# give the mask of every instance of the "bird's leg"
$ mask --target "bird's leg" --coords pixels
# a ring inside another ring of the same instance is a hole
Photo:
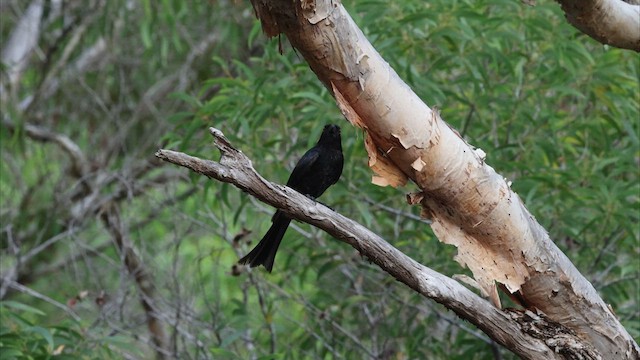
[[[306,197],[315,202],[321,204],[330,209],[333,211],[335,211],[335,209],[328,205],[318,200],[312,196],[307,194],[304,194]]]

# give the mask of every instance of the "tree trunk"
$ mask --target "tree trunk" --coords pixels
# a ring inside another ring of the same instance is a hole
[[[640,349],[593,287],[551,240],[546,232],[526,209],[507,181],[484,162],[485,155],[482,150],[472,148],[411,90],[386,63],[367,40],[341,4],[330,1],[279,1],[253,0],[253,6],[267,35],[274,36],[283,33],[335,97],[346,118],[365,132],[365,143],[372,167],[377,174],[374,183],[400,185],[406,178],[411,179],[420,190],[409,199],[423,207],[423,213],[433,220],[432,228],[441,241],[458,247],[456,259],[461,265],[469,267],[479,285],[490,297],[495,305],[499,306],[496,282],[528,309],[545,314],[551,321],[564,325],[576,333],[586,346],[593,346],[602,358],[610,357],[634,359],[640,357]]]
[[[640,51],[640,7],[637,0],[619,1],[621,0],[557,0],[565,14],[568,21],[575,27],[587,35],[602,43],[621,48]]]

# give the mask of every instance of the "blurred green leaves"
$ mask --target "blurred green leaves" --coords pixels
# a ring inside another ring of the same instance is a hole
[[[526,200],[528,208],[550,232],[552,237],[587,276],[604,275],[607,279],[622,278],[613,263],[627,270],[625,279],[600,288],[606,301],[615,301],[614,307],[631,331],[638,335],[637,313],[624,306],[628,300],[637,303],[639,269],[619,255],[629,253],[640,255],[638,224],[638,195],[640,191],[638,173],[638,55],[605,47],[584,36],[567,24],[555,3],[526,7],[514,2],[404,2],[358,1],[346,4],[360,27],[394,68],[430,106],[441,108],[444,119],[460,130],[464,125],[469,142],[487,151],[489,164],[514,182],[513,188]],[[415,257],[448,275],[462,271],[451,260],[451,252],[435,241],[425,225],[374,208],[365,199],[409,213],[402,194],[410,190],[372,187],[361,135],[342,120],[333,100],[297,54],[286,46],[283,55],[278,53],[277,39],[266,42],[262,55],[243,63],[219,59],[215,62],[226,76],[209,81],[202,89],[217,86],[217,94],[197,109],[199,118],[214,118],[253,160],[257,169],[269,179],[283,183],[291,166],[326,122],[337,122],[343,126],[343,144],[347,157],[343,180],[323,197],[323,203],[338,204],[336,209],[368,226]],[[350,250],[328,240],[315,240],[315,229],[310,240],[289,234],[277,262],[289,271],[307,271],[309,264],[317,269],[317,287],[331,286],[346,271]],[[477,351],[483,346],[474,339],[459,358],[483,358]],[[364,321],[355,311],[344,317],[345,326]],[[442,354],[445,348],[427,340],[422,345]],[[380,286],[388,281],[374,272],[367,275]],[[246,218],[269,217],[245,207]],[[286,287],[286,280],[270,277],[270,281]],[[322,253],[335,253],[334,257],[319,256],[317,247],[322,246]],[[365,297],[358,300],[361,308],[370,303]],[[408,329],[398,337],[409,338],[413,332]],[[448,347],[445,358],[455,358]],[[462,332],[460,342],[468,341]]]
[[[141,356],[142,352],[136,347],[132,345],[131,338],[119,336],[109,336],[92,338],[95,334],[88,335],[75,321],[67,321],[55,326],[36,325],[49,315],[31,306],[15,301],[0,301],[0,358],[7,359],[113,359],[118,358],[111,348],[137,356]]]
[[[429,106],[437,106],[444,119],[487,154],[487,162],[506,177],[559,246],[596,287],[634,337],[639,337],[640,180],[638,55],[600,45],[568,25],[555,3],[540,3],[532,8],[513,1],[355,1],[345,3],[357,24],[395,70]],[[216,127],[253,160],[254,167],[271,182],[284,183],[298,158],[314,143],[325,123],[341,124],[346,166],[341,180],[319,200],[368,227],[417,260],[445,274],[466,273],[452,260],[456,249],[439,243],[425,223],[415,219],[419,209],[407,206],[404,194],[416,190],[410,184],[400,190],[373,186],[361,132],[345,122],[330,95],[285,38],[266,39],[247,2],[179,0],[109,1],[98,23],[87,28],[88,38],[108,37],[112,62],[72,81],[34,107],[34,118],[21,119],[14,108],[4,109],[19,123],[36,121],[71,138],[90,158],[97,178],[109,175],[115,182],[103,192],[127,182],[128,169],[163,146],[217,161],[218,157],[207,128]],[[174,173],[165,184],[145,188],[141,197],[126,194],[122,217],[131,238],[157,282],[160,309],[175,343],[176,356],[191,358],[276,358],[281,359],[361,358],[370,352],[384,358],[493,359],[492,344],[444,309],[413,294],[348,247],[313,227],[294,222],[284,239],[272,274],[232,267],[269,226],[273,210],[234,188],[168,166],[148,171]],[[48,358],[63,344],[62,354],[77,358],[118,357],[125,353],[140,358],[149,346],[141,311],[131,279],[123,274],[120,258],[100,221],[88,221],[73,234],[28,265],[36,276],[29,285],[43,294],[74,294],[78,288],[111,294],[115,310],[107,314],[88,306],[83,311],[83,324],[62,321],[45,303],[22,295],[1,304],[0,338],[4,355],[20,358]],[[20,132],[10,135],[2,129],[2,191],[3,251],[9,249],[8,234],[34,233],[22,245],[25,251],[57,235],[71,222],[62,215],[76,204],[56,201],[79,187],[77,178],[64,182],[70,164],[66,155],[52,144],[33,143]],[[19,94],[27,96],[38,90],[43,64],[37,63],[26,74]],[[193,48],[209,33],[215,41],[198,57],[191,57]],[[154,98],[166,79],[177,79],[162,97]],[[114,151],[104,150],[121,136],[128,140]],[[54,23],[44,36],[49,40],[61,32]],[[5,34],[12,23],[0,24]]]

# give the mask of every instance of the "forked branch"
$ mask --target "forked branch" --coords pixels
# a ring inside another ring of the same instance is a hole
[[[287,187],[269,182],[257,173],[253,167],[249,158],[231,144],[218,129],[210,128],[216,147],[221,151],[222,156],[219,162],[201,159],[179,152],[161,149],[155,155],[165,161],[188,168],[196,172],[237,187],[268,204],[281,209],[293,218],[308,223],[325,231],[337,239],[350,245],[389,274],[423,296],[433,299],[453,311],[462,318],[474,324],[497,342],[510,349],[523,358],[528,359],[558,359],[580,357],[590,359],[593,352],[569,331],[565,332],[560,324],[548,324],[542,315],[532,316],[531,312],[502,311],[454,280],[418,263],[360,224]],[[530,331],[526,329],[541,328],[542,323],[557,331],[549,338],[540,335],[542,331]],[[557,353],[560,349],[564,354]]]

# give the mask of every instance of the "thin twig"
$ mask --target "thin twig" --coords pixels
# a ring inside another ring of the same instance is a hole
[[[45,301],[62,310],[72,317],[75,320],[79,322],[81,319],[75,312],[65,305],[53,299],[49,298],[49,297],[19,283],[12,281],[9,285],[9,287],[26,294],[39,299]]]

